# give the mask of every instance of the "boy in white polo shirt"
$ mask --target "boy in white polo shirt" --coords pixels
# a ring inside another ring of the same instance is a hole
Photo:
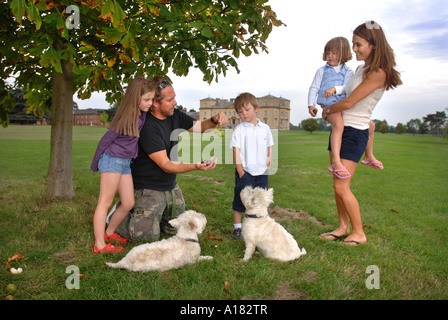
[[[230,147],[233,148],[233,159],[236,167],[235,176],[234,200],[232,204],[232,208],[234,213],[234,228],[233,235],[234,239],[241,239],[241,225],[242,215],[246,210],[241,200],[240,195],[241,190],[246,186],[268,188],[268,172],[271,162],[273,139],[271,131],[268,125],[256,118],[256,112],[260,109],[256,97],[249,93],[242,93],[234,100],[234,107],[243,122],[236,126],[233,132]]]

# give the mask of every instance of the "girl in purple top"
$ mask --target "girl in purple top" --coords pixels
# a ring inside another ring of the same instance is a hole
[[[130,82],[119,108],[106,133],[100,141],[91,165],[91,170],[100,172],[100,190],[98,202],[93,219],[95,240],[92,253],[102,253],[121,252],[125,248],[112,245],[109,241],[126,245],[128,240],[119,236],[115,231],[134,205],[134,191],[130,165],[130,160],[138,155],[138,143],[139,133],[146,119],[146,113],[152,105],[156,87],[155,83],[142,77],[137,77]],[[111,205],[117,190],[119,194],[121,204],[116,210],[106,229],[106,220],[107,210]]]

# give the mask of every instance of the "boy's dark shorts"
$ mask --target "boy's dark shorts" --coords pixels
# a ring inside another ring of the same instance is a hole
[[[243,212],[247,211],[241,200],[240,194],[243,188],[247,186],[258,187],[268,189],[268,176],[267,172],[261,175],[257,176],[253,176],[246,171],[240,180],[237,170],[235,170],[235,178],[234,199],[232,205],[232,209],[236,211]]]
[[[340,154],[340,158],[353,161],[358,163],[365,151],[369,137],[369,129],[362,130],[356,129],[352,127],[345,126],[343,132],[341,148]],[[331,151],[331,132],[330,134],[328,148],[329,151]]]

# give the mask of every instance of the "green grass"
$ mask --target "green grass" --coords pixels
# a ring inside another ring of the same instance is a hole
[[[0,256],[3,266],[0,270],[0,298],[7,296],[6,285],[12,283],[18,287],[14,295],[16,300],[129,299],[223,300],[228,299],[331,299],[382,300],[447,299],[448,213],[448,142],[441,137],[379,134],[375,138],[375,154],[385,164],[385,170],[379,171],[359,165],[351,187],[360,204],[368,244],[356,247],[348,247],[319,239],[319,233],[333,230],[338,224],[332,186],[332,177],[328,170],[327,133],[283,132],[279,133],[278,172],[270,177],[270,186],[274,188],[274,205],[277,211],[304,212],[313,218],[300,218],[283,213],[281,223],[309,253],[296,261],[284,263],[269,260],[258,254],[245,264],[240,262],[244,252],[244,242],[231,239],[233,220],[231,207],[234,183],[234,166],[222,163],[213,172],[192,172],[177,176],[188,206],[206,214],[209,223],[200,239],[202,254],[214,256],[213,261],[205,261],[167,272],[133,273],[123,270],[111,269],[105,265],[105,261],[117,261],[137,243],[131,243],[123,255],[97,256],[90,252],[94,242],[92,220],[99,189],[99,175],[90,171],[90,163],[97,144],[106,129],[95,127],[73,127],[73,168],[76,199],[70,200],[48,201],[45,197],[45,186],[49,160],[50,126],[11,126],[0,130]],[[80,289],[66,289],[66,268],[72,265],[80,268]],[[366,267],[376,265],[380,271],[380,289],[366,289]],[[27,259],[11,262],[12,267],[23,268],[23,273],[16,275],[10,273],[4,261],[19,251]],[[222,242],[206,238],[207,233],[223,238]],[[229,292],[223,289],[225,281],[229,282]]]

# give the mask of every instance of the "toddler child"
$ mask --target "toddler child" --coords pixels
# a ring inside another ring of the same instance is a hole
[[[351,50],[348,40],[342,37],[337,37],[328,41],[325,46],[323,54],[323,60],[327,62],[326,65],[318,69],[309,90],[308,99],[308,104],[309,112],[314,118],[317,114],[316,103],[323,107],[331,105],[345,98],[345,85],[354,73],[345,63],[352,59]],[[330,140],[333,158],[329,170],[337,177],[343,179],[347,178],[351,175],[342,164],[340,157],[340,150],[344,125],[341,112],[337,113],[332,113],[328,115],[327,120],[332,126],[332,130]]]

